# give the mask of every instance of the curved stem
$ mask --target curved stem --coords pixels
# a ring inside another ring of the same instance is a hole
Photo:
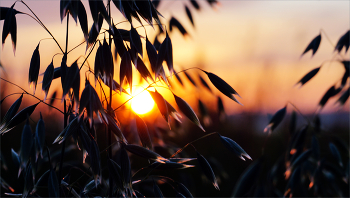
[[[64,156],[65,151],[66,141],[63,141],[62,146],[61,153],[61,157],[59,167],[58,177],[59,181],[61,180],[62,176],[62,172]],[[67,110],[66,100],[67,99],[63,98],[64,100],[64,128],[68,127],[67,126],[68,115]],[[69,16],[67,16],[66,36],[66,45],[65,49],[64,56],[67,56],[68,43],[68,39],[69,21]],[[64,97],[66,96],[62,96]]]
[[[55,38],[51,33],[41,21],[31,9],[23,0],[19,1],[24,4],[30,11],[35,17],[37,22],[47,31],[54,40],[55,41],[57,45],[60,49],[63,54],[64,51],[63,50],[56,39]],[[28,15],[30,16],[29,13]],[[32,15],[31,17],[33,18]],[[68,16],[67,18],[69,18]]]
[[[87,60],[88,58],[91,54],[97,42],[98,41],[95,41],[91,49],[90,50],[89,54],[87,56],[80,67],[79,70],[80,71],[84,64]]]
[[[51,105],[45,102],[39,98],[32,94],[28,92],[24,89],[18,85],[0,77],[0,79],[19,88],[26,94],[31,96],[38,100],[40,100],[38,101],[48,106],[57,110],[63,114],[65,113],[63,112],[59,109],[58,108]]]
[[[323,33],[324,34],[326,38],[333,47],[334,49],[335,47],[335,46],[330,39],[326,33],[323,29],[320,29],[320,34]]]
[[[214,134],[218,134],[218,132],[214,132],[210,133],[194,140],[188,143],[183,147],[180,149],[169,158],[171,158],[175,157],[175,156],[184,150],[187,146],[191,145],[197,141],[209,136]]]
[[[72,51],[80,46],[86,42],[85,40],[73,48],[68,51],[67,54],[68,54]]]
[[[112,109],[112,102],[113,94],[112,96],[113,84],[113,72],[112,74],[108,74],[106,75],[110,75],[110,82],[109,82],[111,86],[109,90],[109,103],[106,104],[108,105],[107,109],[108,115],[109,113],[112,118],[113,114],[113,111],[109,111]],[[111,129],[107,124],[107,132],[108,138],[107,136],[108,144],[109,145],[113,144],[112,143],[112,140]],[[109,182],[109,196],[112,197],[113,197],[113,181],[110,175]],[[110,4],[111,0],[108,0],[108,13],[111,21],[111,9]],[[111,47],[112,39],[110,35],[110,34],[112,31],[111,26],[109,26],[109,44]],[[112,156],[112,147],[109,147],[108,150],[108,156],[111,160]],[[112,61],[112,65],[113,67],[113,63]],[[109,49],[111,49],[110,47]],[[107,78],[106,80],[108,80]],[[102,89],[102,86],[101,87]]]
[[[303,115],[299,109],[292,103],[289,101],[286,103],[292,105],[295,110],[309,123],[311,123],[307,117]]]

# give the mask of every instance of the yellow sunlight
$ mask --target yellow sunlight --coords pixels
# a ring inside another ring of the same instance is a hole
[[[153,109],[155,103],[148,91],[141,89],[136,89],[133,93],[134,98],[130,101],[131,103],[131,107],[134,112],[138,114],[145,114],[149,112]]]

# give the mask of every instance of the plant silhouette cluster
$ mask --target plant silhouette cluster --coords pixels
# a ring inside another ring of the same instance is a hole
[[[12,159],[16,172],[10,174],[23,184],[22,190],[19,186],[11,186],[1,177],[1,183],[6,195],[23,196],[48,196],[53,197],[64,196],[143,197],[142,191],[135,190],[135,186],[151,184],[151,196],[163,197],[162,189],[157,185],[165,182],[172,186],[171,196],[193,197],[185,185],[164,175],[154,174],[155,170],[171,170],[198,167],[215,188],[219,190],[219,186],[211,166],[203,155],[196,150],[197,157],[178,157],[186,147],[203,138],[214,135],[218,136],[224,147],[243,160],[252,158],[235,141],[216,132],[209,133],[189,143],[169,156],[162,156],[154,150],[154,144],[158,142],[152,131],[152,127],[148,125],[141,116],[131,112],[128,124],[135,126],[139,138],[125,136],[127,127],[120,123],[115,112],[126,104],[130,99],[117,107],[111,104],[121,95],[131,95],[134,87],[135,69],[148,85],[143,91],[149,92],[164,120],[171,126],[172,119],[181,122],[181,115],[177,109],[201,130],[206,131],[191,106],[179,96],[174,93],[170,84],[172,75],[182,85],[182,80],[174,68],[172,41],[169,34],[176,28],[185,36],[189,34],[175,17],[170,18],[168,27],[162,23],[163,18],[157,9],[160,1],[108,0],[106,5],[102,0],[88,0],[93,23],[89,30],[86,8],[80,0],[70,1],[60,0],[60,18],[62,23],[66,18],[66,45],[60,44],[36,14],[24,1],[17,1],[10,7],[1,7],[1,20],[4,20],[1,43],[5,43],[7,36],[11,36],[14,53],[17,46],[17,30],[16,15],[20,14],[29,16],[39,24],[52,38],[60,50],[57,55],[62,57],[60,65],[54,65],[53,57],[43,73],[42,89],[45,93],[44,100],[35,96],[39,77],[40,67],[48,63],[42,63],[41,56],[49,56],[40,50],[40,40],[34,50],[30,62],[28,80],[33,89],[33,94],[2,77],[1,80],[21,89],[20,97],[11,105],[1,122],[0,135],[8,134],[15,127],[25,122],[22,132],[20,151],[11,150]],[[60,112],[63,116],[64,128],[53,142],[48,142],[45,122],[46,118],[40,114],[40,118],[36,123],[35,131],[31,127],[29,122],[34,122],[31,117],[39,104],[44,104]],[[206,79],[223,94],[240,104],[236,97],[240,97],[234,89],[216,74],[195,67],[208,77],[199,76],[201,84],[211,91]],[[68,28],[69,18],[73,18],[75,23],[79,23],[84,36],[84,42],[68,51],[68,39],[70,34]],[[66,59],[76,47],[86,44],[86,55],[83,55],[83,63],[78,62],[80,56],[71,64]],[[64,156],[73,149],[79,152],[83,160],[70,165]],[[172,106],[157,89],[165,87],[174,96],[177,108]],[[150,42],[148,33],[139,35],[146,25],[158,30],[154,42]],[[61,97],[57,96],[59,92],[55,91],[49,98],[49,102],[45,102],[48,94],[52,88],[51,83],[56,80],[60,80]],[[127,20],[115,23],[111,11],[111,6],[115,6]],[[24,95],[28,95],[37,99],[38,103],[20,109]],[[130,156],[138,156],[145,159],[146,165],[139,169],[130,162]],[[106,148],[102,148],[96,137],[103,133],[107,136]],[[194,21],[189,6],[184,5],[187,16],[194,27]],[[15,9],[17,3],[25,5],[30,12],[26,13]],[[224,109],[220,97],[218,97],[219,115],[223,117]],[[95,60],[92,68],[87,62],[88,56],[95,54]],[[200,10],[200,6],[196,0],[188,1],[195,10]],[[204,116],[208,114],[205,106],[200,100],[199,107]],[[62,101],[63,107],[53,106],[56,97]],[[124,29],[117,26],[122,23],[129,23],[130,29]],[[61,144],[61,151],[53,150],[52,145]],[[190,75],[183,70],[187,79],[195,85]],[[217,2],[212,0],[208,0],[209,5],[214,6]],[[103,23],[108,24],[107,29],[102,28]],[[11,94],[1,99],[1,104],[7,98]],[[158,41],[161,36],[165,37],[163,41]],[[119,69],[118,77],[114,76],[117,70]],[[87,68],[87,72],[83,73],[82,68]],[[85,81],[85,86],[81,85],[81,81]],[[2,169],[8,169],[4,163]],[[135,27],[137,21],[141,26]],[[197,165],[192,164],[197,159]],[[162,147],[169,147],[165,143]],[[137,172],[144,172],[143,176]]]
[[[287,106],[292,106],[293,111],[290,117],[289,129],[283,129],[284,132],[288,132],[289,140],[286,149],[276,162],[270,168],[267,164],[267,155],[263,153],[261,157],[253,162],[242,175],[238,182],[232,196],[239,197],[245,196],[252,197],[256,196],[301,197],[310,197],[314,196],[321,197],[345,197],[349,196],[349,147],[343,140],[336,136],[330,140],[320,143],[320,140],[327,136],[328,131],[322,128],[321,121],[318,115],[331,97],[338,97],[335,103],[341,106],[345,104],[349,97],[349,80],[350,76],[349,71],[349,59],[344,58],[341,54],[343,47],[346,55],[349,45],[350,31],[347,31],[338,41],[333,52],[337,51],[335,57],[340,57],[339,60],[330,60],[340,62],[344,67],[344,74],[334,86],[333,84],[323,96],[318,104],[318,109],[312,121],[305,116],[291,103],[277,111],[271,118],[263,132],[268,132],[268,137],[279,126],[286,116],[287,110]],[[321,33],[313,39],[302,54],[302,56],[306,53],[311,50],[313,55],[317,52],[322,38]],[[308,73],[296,83],[302,86],[316,75],[324,63],[319,67],[315,68]],[[297,125],[297,112],[302,116],[305,121],[302,125]]]
[[[199,117],[192,108],[174,89],[173,83],[185,87],[184,78],[193,86],[207,91],[217,98],[217,116],[221,121],[226,116],[221,96],[215,96],[213,86],[222,94],[239,104],[240,95],[220,77],[201,68],[189,68],[198,70],[197,80],[185,70],[179,71],[174,67],[171,33],[176,29],[184,36],[190,36],[183,25],[173,15],[167,22],[157,9],[161,1],[109,0],[105,2],[101,0],[89,0],[89,13],[80,0],[68,1],[60,0],[60,18],[62,23],[66,19],[66,45],[59,43],[50,31],[23,0],[15,2],[11,7],[0,7],[0,20],[3,20],[2,41],[3,45],[10,34],[14,52],[17,46],[17,30],[16,15],[20,14],[30,16],[49,34],[60,50],[58,54],[53,55],[51,63],[42,63],[41,56],[49,56],[40,50],[40,40],[34,50],[29,64],[28,81],[33,88],[32,93],[2,77],[1,81],[19,87],[23,92],[10,94],[1,98],[1,104],[13,95],[17,95],[17,99],[8,109],[0,124],[0,133],[3,138],[16,127],[25,123],[22,130],[20,150],[11,149],[11,162],[6,164],[0,152],[1,171],[16,170],[10,173],[12,178],[16,178],[16,185],[11,185],[1,176],[2,195],[14,196],[75,197],[95,196],[112,197],[162,197],[166,196],[179,197],[193,197],[187,184],[171,174],[197,168],[212,185],[213,189],[220,190],[219,184],[213,163],[193,144],[208,137],[216,136],[219,143],[240,160],[253,159],[237,142],[216,132],[209,132],[211,120],[208,109],[202,100],[198,99]],[[254,161],[242,174],[234,187],[232,196],[237,197],[270,196],[288,197],[297,196],[349,196],[349,147],[338,137],[321,144],[320,140],[326,132],[321,126],[321,121],[318,115],[331,97],[339,97],[335,104],[344,105],[349,97],[349,59],[343,58],[341,50],[349,51],[349,31],[338,40],[334,50],[339,60],[330,60],[339,62],[345,67],[344,74],[335,85],[331,86],[319,102],[319,108],[311,121],[292,104],[288,103],[274,114],[264,130],[267,134],[265,143],[286,118],[288,105],[294,109],[290,117],[289,129],[285,129],[290,138],[284,154],[270,167],[264,145],[262,149],[262,156]],[[168,124],[165,134],[182,126],[185,119],[191,121],[198,130],[208,132],[190,142],[182,142],[186,146],[180,147],[174,146],[172,142],[163,141],[155,126],[146,121],[146,117],[130,112],[126,122],[118,117],[117,111],[124,110],[125,105],[133,98],[132,94],[136,87],[134,79],[139,75],[147,85],[143,90],[151,95],[164,122]],[[62,114],[64,127],[54,140],[49,139],[46,123],[49,119],[36,110],[39,104],[55,110]],[[70,32],[68,28],[70,18],[80,25],[85,40],[80,44],[68,50]],[[185,12],[191,24],[195,27],[192,11],[200,11],[201,7],[197,0],[190,0],[184,3]],[[309,43],[302,56],[312,50],[313,56],[321,44],[322,32]],[[48,65],[43,73],[41,89],[45,92],[45,99],[34,96],[40,76],[39,72],[42,65]],[[82,45],[86,45],[86,55],[71,58],[76,60],[71,63],[66,61],[71,52]],[[315,76],[325,63],[313,69],[296,83],[302,86]],[[126,21],[115,21],[111,12],[112,5],[116,7],[124,17]],[[22,101],[25,96],[34,97],[39,103],[23,107]],[[174,99],[176,106],[171,104],[160,89],[166,89]],[[154,40],[146,31],[145,26],[152,26],[156,33]],[[19,2],[28,8],[29,13],[14,9]],[[60,91],[53,91],[52,81],[60,81]],[[183,150],[193,147],[195,153],[194,157],[189,155]],[[54,65],[53,59],[56,55],[62,59],[60,65]],[[298,113],[307,123],[300,126],[297,121]],[[93,24],[88,26],[87,13],[92,15]],[[210,6],[216,6],[217,0],[206,0]],[[41,116],[37,122],[30,117],[35,113]],[[129,95],[130,99],[121,102],[121,95]],[[87,62],[89,56],[95,57],[93,65]],[[67,157],[71,153],[80,156],[72,160]],[[128,29],[119,28],[121,23],[130,25]],[[57,99],[62,102],[59,107],[55,102]],[[36,127],[32,128],[30,123],[34,123]]]

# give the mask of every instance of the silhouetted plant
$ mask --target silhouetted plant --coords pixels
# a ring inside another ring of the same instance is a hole
[[[12,150],[13,163],[17,165],[18,173],[10,173],[13,177],[23,175],[24,179],[19,178],[18,186],[24,185],[23,190],[16,186],[11,187],[1,177],[1,183],[6,195],[23,196],[76,196],[106,196],[115,197],[142,196],[140,192],[134,190],[133,186],[153,181],[153,194],[161,198],[163,194],[157,182],[165,180],[172,185],[176,196],[192,197],[188,189],[181,183],[165,176],[153,174],[153,170],[160,169],[170,170],[195,167],[191,164],[185,164],[196,158],[176,158],[186,147],[203,138],[217,134],[224,146],[244,161],[244,157],[252,159],[235,141],[216,132],[209,133],[187,144],[169,157],[163,157],[154,150],[153,146],[156,139],[150,132],[151,127],[138,115],[131,114],[127,125],[135,125],[141,144],[133,137],[127,136],[125,131],[127,127],[120,124],[115,112],[131,100],[133,96],[118,107],[112,106],[112,100],[120,100],[115,94],[132,95],[134,81],[133,64],[148,86],[142,90],[150,93],[163,117],[170,127],[170,117],[180,122],[180,113],[156,90],[165,86],[172,93],[178,108],[185,116],[202,130],[206,131],[196,114],[189,104],[175,93],[169,85],[171,76],[175,75],[177,79],[182,85],[182,81],[178,74],[183,72],[193,84],[197,85],[185,70],[176,73],[174,69],[172,42],[167,27],[171,32],[175,26],[185,36],[189,34],[175,17],[171,17],[168,26],[164,25],[161,14],[156,10],[160,1],[108,0],[106,6],[102,0],[88,0],[93,23],[89,31],[86,9],[81,1],[68,1],[60,0],[60,15],[61,23],[66,17],[66,43],[62,46],[38,17],[24,1],[16,1],[10,8],[0,7],[1,18],[4,22],[2,34],[2,44],[10,33],[15,53],[17,42],[17,31],[16,14],[24,14],[35,20],[52,38],[60,49],[57,55],[63,57],[60,66],[54,65],[53,58],[43,74],[42,89],[45,93],[45,98],[41,99],[35,96],[41,64],[41,56],[47,56],[40,48],[40,40],[34,51],[30,62],[28,81],[33,89],[33,94],[10,81],[3,78],[1,80],[21,89],[23,93],[11,106],[1,122],[0,130],[1,136],[9,132],[15,127],[25,121],[22,136],[20,153]],[[62,144],[61,151],[55,151],[50,142],[46,142],[45,117],[40,115],[34,134],[30,126],[31,116],[40,102],[64,115],[64,128],[52,144]],[[221,78],[210,72],[197,68],[206,74],[211,83],[221,92],[236,102],[241,104],[233,95],[239,96],[237,92]],[[69,23],[70,16],[79,23],[84,36],[84,42],[68,51]],[[63,106],[59,108],[52,105],[57,93],[53,93],[48,104],[45,100],[50,90],[52,81],[60,77]],[[219,189],[213,170],[205,157],[197,152],[198,163],[205,176],[212,182],[215,188]],[[73,50],[86,42],[87,55],[83,56],[83,63],[78,62],[79,57],[72,63],[67,63],[67,58]],[[130,26],[128,30],[119,28],[119,23],[115,23],[111,11],[113,3],[126,19]],[[65,153],[71,150],[82,150],[83,164],[75,160],[72,165],[65,164]],[[147,159],[148,165],[138,170],[130,164],[129,154],[133,154]],[[158,29],[153,45],[149,40],[149,34],[140,35],[138,31],[148,25]],[[38,103],[27,107],[18,112],[22,102],[23,95],[28,95],[38,100]],[[107,132],[107,148],[102,148],[97,140],[98,133]],[[15,9],[16,3],[21,3],[29,9],[29,14]],[[87,62],[88,56],[95,54],[94,68],[90,67]],[[189,7],[185,5],[185,11],[194,27],[194,21]],[[220,97],[218,104],[220,118],[225,113]],[[202,86],[211,91],[205,79],[199,75]],[[196,0],[190,0],[191,5],[197,10],[201,9]],[[119,84],[115,79],[114,73],[119,66]],[[149,170],[143,177],[135,174],[145,170]],[[165,74],[164,61],[166,63],[170,77]],[[73,180],[69,179],[78,172],[81,176]],[[85,75],[81,71],[83,67],[89,68]],[[82,80],[86,81],[83,90],[80,89]],[[108,29],[101,28],[105,21],[108,25]],[[135,20],[140,23],[140,27],[133,26]],[[165,39],[159,43],[160,35],[165,35]],[[204,104],[200,102],[203,115],[205,111]],[[212,7],[217,1],[208,0]],[[94,75],[94,80],[90,79],[90,74]],[[88,154],[90,161],[85,161]]]
[[[241,176],[236,185],[232,195],[234,197],[251,197],[260,196],[269,197],[273,196],[284,197],[309,197],[313,196],[322,197],[349,197],[349,170],[350,164],[349,151],[349,147],[344,141],[337,137],[331,140],[328,138],[326,144],[320,144],[319,139],[325,136],[325,130],[321,128],[321,122],[318,115],[329,99],[341,94],[335,104],[343,105],[348,100],[349,94],[349,59],[343,58],[341,52],[345,46],[345,55],[349,47],[349,30],[338,41],[333,51],[337,51],[336,57],[340,57],[340,60],[330,60],[340,62],[345,68],[344,74],[335,85],[331,86],[321,99],[318,105],[319,107],[311,121],[306,117],[291,103],[277,111],[271,118],[263,132],[268,132],[267,139],[284,119],[287,111],[287,106],[291,106],[294,109],[291,115],[289,127],[289,140],[283,155],[276,161],[272,167],[268,166],[267,153],[263,153],[261,157],[251,164]],[[321,33],[312,40],[301,56],[312,50],[312,56],[316,53],[321,41]],[[302,86],[316,75],[324,63],[319,67],[313,69],[298,81]],[[297,116],[296,110],[303,118],[307,123],[299,127],[296,122]],[[288,130],[284,128],[283,132],[286,133]]]

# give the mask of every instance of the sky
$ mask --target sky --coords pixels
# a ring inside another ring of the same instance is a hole
[[[190,35],[184,38],[176,29],[171,34],[173,48],[175,69],[179,70],[194,67],[200,67],[219,76],[231,85],[242,96],[238,99],[244,106],[239,105],[217,91],[213,92],[222,97],[228,113],[239,113],[247,111],[272,113],[283,107],[289,102],[294,104],[304,113],[312,113],[317,109],[317,105],[324,93],[342,77],[343,69],[342,65],[337,62],[340,58],[334,52],[334,46],[340,37],[350,29],[350,1],[263,1],[220,1],[220,5],[213,9],[204,1],[198,1],[201,9],[198,13],[188,1],[162,1],[159,10],[167,20],[173,16],[181,22]],[[13,54],[9,36],[0,51],[1,62],[5,68],[10,80],[30,90],[27,81],[27,75],[31,56],[40,39],[50,37],[35,21],[24,15],[16,15],[18,36],[16,55]],[[53,34],[61,45],[64,46],[65,36],[65,22],[61,23],[59,16],[59,1],[27,1],[27,3]],[[184,99],[191,103],[200,98],[209,106],[213,106],[215,97],[204,91],[199,91],[190,87],[182,88],[175,86],[176,91],[184,90]],[[40,52],[42,56],[40,73],[44,72],[53,55],[60,51],[52,40],[41,40],[40,45]],[[312,57],[310,52],[301,57],[302,53],[311,40],[321,32],[322,39],[318,52]],[[78,44],[84,39],[78,24],[70,23],[70,30],[75,32],[69,39],[71,46]],[[301,88],[295,85],[304,75],[324,63],[319,73],[309,82]],[[349,101],[342,109],[335,108],[333,98],[326,106],[322,112],[349,111]],[[184,5],[188,6],[192,11],[195,27],[192,27],[185,13]],[[74,62],[79,53],[84,54],[85,46],[77,50],[77,55],[68,58],[68,63]],[[118,10],[112,8],[112,13],[117,13],[113,21],[124,20]],[[10,7],[14,1],[2,0],[0,6]],[[30,12],[18,2],[14,8],[26,12]],[[197,77],[199,70],[188,70],[189,75]],[[54,60],[55,67],[59,66],[60,59],[58,55]],[[38,85],[36,95],[43,96],[41,92],[41,85]],[[145,28],[151,35],[155,33],[151,28]],[[342,51],[342,56],[349,59],[349,54]],[[87,2],[83,1],[86,9],[89,14],[89,7]],[[88,15],[89,27],[92,23],[92,17]],[[93,65],[94,59],[89,57],[89,62]],[[2,20],[0,26],[4,26]],[[138,31],[142,35],[144,31]],[[1,71],[1,77],[5,74]],[[129,28],[122,25],[120,27]]]

